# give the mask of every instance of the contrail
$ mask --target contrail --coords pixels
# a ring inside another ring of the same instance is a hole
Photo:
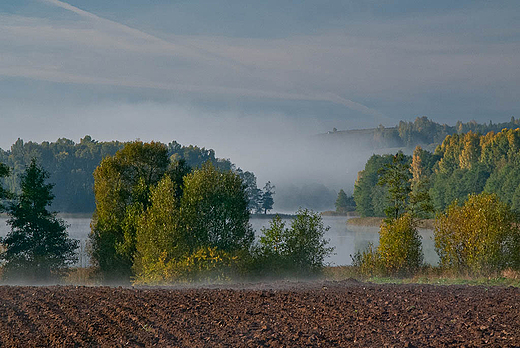
[[[362,104],[341,97],[333,93],[328,93],[306,94],[285,92],[279,93],[272,91],[216,86],[203,86],[176,84],[153,83],[145,82],[117,81],[104,78],[95,78],[91,76],[87,76],[64,74],[55,79],[63,82],[117,85],[131,87],[150,88],[157,89],[205,93],[226,94],[245,96],[261,97],[279,99],[327,101],[345,106],[348,108],[379,119],[384,118],[383,114]],[[163,47],[168,47],[177,53],[191,57],[214,62],[218,60],[232,66],[234,68],[250,68],[245,64],[237,61],[231,58],[222,56],[202,49],[183,45],[178,45],[128,26],[96,15],[59,0],[39,0],[44,2],[67,10],[89,19],[107,24],[121,31],[142,39],[149,40],[159,44]],[[45,74],[37,74],[36,78],[40,78],[49,75]]]
[[[46,3],[68,10],[81,16],[92,20],[107,24],[123,32],[131,35],[135,37],[157,43],[164,47],[170,48],[177,53],[185,55],[194,58],[213,61],[217,59],[236,66],[244,66],[243,64],[228,57],[224,57],[198,48],[175,44],[142,31],[128,26],[96,15],[59,0],[39,0]]]

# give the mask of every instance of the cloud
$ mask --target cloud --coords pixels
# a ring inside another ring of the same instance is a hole
[[[268,106],[282,101],[299,105],[316,105],[317,117],[334,117],[318,111],[320,106],[325,110],[334,107],[336,117],[342,113],[349,119],[364,118],[367,126],[377,124],[392,125],[402,118],[414,118],[418,115],[443,116],[450,121],[449,110],[460,115],[461,110],[467,109],[466,114],[482,109],[513,113],[520,109],[515,96],[520,92],[517,82],[520,74],[516,68],[520,51],[520,31],[510,24],[510,9],[471,8],[439,13],[418,12],[411,15],[380,17],[365,15],[351,18],[346,15],[315,32],[295,33],[285,36],[259,38],[206,35],[180,35],[174,32],[153,32],[137,29],[139,21],[132,21],[134,28],[58,0],[41,0],[53,8],[67,11],[47,18],[37,18],[0,14],[0,44],[2,48],[0,59],[0,74],[6,77],[33,79],[68,84],[73,88],[104,86],[110,91],[126,91],[133,88],[132,96],[140,93],[145,98],[155,93],[173,101],[180,96],[189,95],[194,99],[211,99],[234,105],[253,99]]]
[[[41,54],[41,60],[18,64],[24,61],[13,57],[15,64],[0,66],[0,73],[6,76],[15,76],[40,79],[57,82],[107,85],[222,95],[237,97],[269,98],[291,100],[322,101],[336,103],[369,115],[380,117],[381,113],[366,106],[333,93],[317,90],[306,82],[302,83],[296,89],[282,62],[276,67],[270,69],[259,65],[258,61],[236,58],[226,50],[233,51],[232,47],[222,38],[215,40],[221,45],[217,51],[212,44],[193,45],[184,37],[173,38],[183,43],[173,43],[111,20],[106,19],[58,0],[43,0],[44,2],[70,11],[86,19],[88,23],[72,24],[56,28],[45,21],[39,26],[34,18],[32,25],[27,25],[27,20],[11,25],[4,26],[4,31],[11,35],[11,41],[29,42],[35,46],[32,54],[38,54],[38,49],[47,54]],[[6,55],[20,56],[20,51],[13,50]],[[276,48],[275,56],[284,50]],[[10,41],[9,37],[4,37],[4,41]],[[255,47],[247,47],[249,51]]]

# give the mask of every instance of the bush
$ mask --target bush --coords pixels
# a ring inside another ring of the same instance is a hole
[[[461,273],[486,274],[497,272],[508,268],[520,269],[520,227],[518,217],[507,204],[501,202],[495,194],[482,193],[478,195],[470,195],[464,205],[459,207],[456,201],[447,209],[446,213],[438,216],[435,223],[435,246],[440,259],[441,267]]]
[[[324,239],[324,234],[328,231],[329,227],[324,227],[322,218],[320,214],[306,209],[305,210],[299,209],[296,216],[292,221],[290,228],[285,228],[285,224],[279,216],[275,216],[270,223],[270,228],[262,228],[262,234],[259,245],[257,246],[255,254],[256,258],[257,270],[267,273],[272,276],[279,276],[292,274],[297,275],[306,275],[319,273],[324,266],[324,259],[333,252],[333,247],[327,247],[328,241]]]
[[[356,253],[353,257],[353,265],[359,268],[360,273],[367,275],[394,275],[403,276],[415,274],[423,264],[423,256],[421,242],[421,238],[417,230],[416,220],[408,212],[396,219],[384,221],[379,232],[380,236],[378,248],[374,250],[372,245],[365,251]]]
[[[380,240],[378,249],[382,264],[387,273],[398,275],[406,275],[413,274],[423,265],[423,255],[422,251],[421,238],[418,232],[416,221],[408,212],[397,219],[383,223],[380,230]]]
[[[218,249],[214,247],[203,247],[196,250],[195,252],[180,259],[167,259],[167,253],[163,252],[155,263],[149,265],[142,269],[134,284],[160,285],[169,284],[176,282],[219,282],[228,281],[234,278],[241,273],[243,256],[242,258],[240,254],[234,255]]]

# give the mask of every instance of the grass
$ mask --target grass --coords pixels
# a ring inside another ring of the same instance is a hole
[[[453,274],[442,270],[438,267],[428,266],[413,276],[404,278],[380,276],[366,276],[360,275],[356,268],[352,266],[338,266],[334,267],[325,267],[323,275],[324,279],[329,280],[342,280],[350,278],[365,282],[370,282],[378,284],[421,284],[444,285],[464,285],[487,286],[506,286],[520,287],[520,271],[506,270],[498,274],[487,276],[477,276]]]
[[[354,217],[347,220],[347,224],[357,226],[370,226],[379,227],[383,221],[383,217]],[[419,228],[434,230],[434,223],[435,219],[424,219],[419,221]]]

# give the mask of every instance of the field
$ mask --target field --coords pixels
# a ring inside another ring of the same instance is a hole
[[[459,346],[472,347],[487,346],[520,347],[520,289],[511,287],[401,285],[360,283],[353,280],[349,281],[280,282],[184,288],[133,288],[60,286],[38,287],[0,286],[0,347],[7,347],[243,347],[343,347],[348,346],[371,347],[415,347]]]

